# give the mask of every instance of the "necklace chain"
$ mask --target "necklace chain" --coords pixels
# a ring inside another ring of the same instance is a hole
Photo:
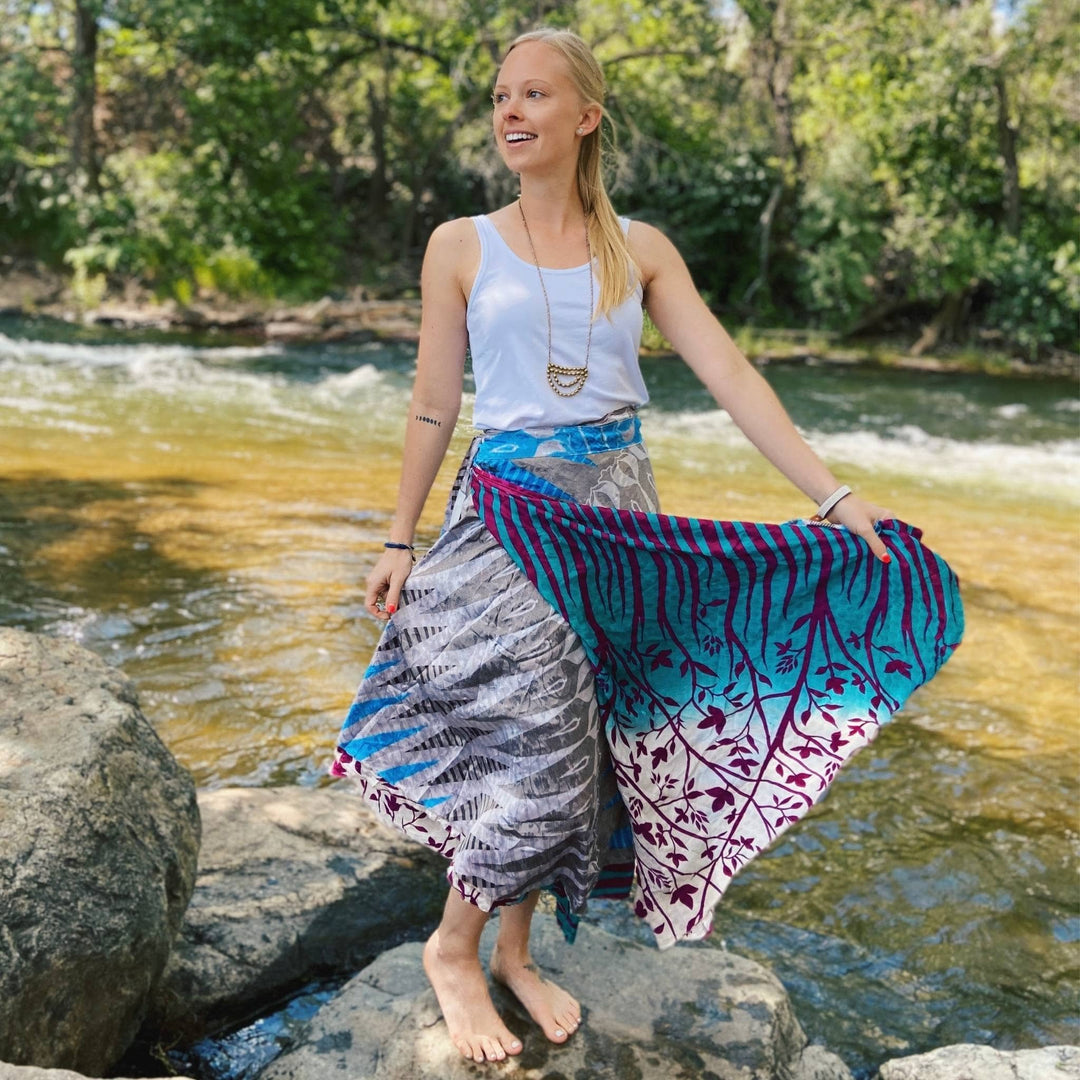
[[[559,396],[568,397],[576,395],[583,388],[588,375],[588,364],[591,347],[592,320],[594,301],[594,289],[591,248],[589,237],[587,219],[585,233],[588,263],[590,295],[588,328],[584,367],[554,364],[552,360],[552,325],[550,304],[542,273],[519,195],[518,205],[538,274],[545,303],[547,322],[547,380],[553,391]]]

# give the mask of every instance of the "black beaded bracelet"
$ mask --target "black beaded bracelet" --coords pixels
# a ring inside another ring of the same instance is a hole
[[[415,554],[413,546],[408,544],[388,541],[389,542],[384,542],[384,548],[389,549],[407,550],[411,553],[413,561],[415,562]]]

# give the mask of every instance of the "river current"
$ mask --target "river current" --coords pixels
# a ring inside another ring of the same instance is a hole
[[[915,525],[959,573],[967,620],[966,640],[944,669],[842,770],[823,802],[735,879],[718,911],[712,943],[760,959],[782,978],[809,1037],[839,1053],[859,1076],[883,1060],[959,1041],[1014,1048],[1080,1042],[1080,912],[1078,908],[1078,744],[1080,401],[1067,381],[802,364],[769,366],[764,372],[799,426],[841,480]],[[393,510],[415,347],[410,345],[258,346],[107,334],[0,319],[0,623],[77,640],[123,668],[136,684],[146,716],[199,785],[326,785],[332,747],[380,629],[363,609],[363,580],[379,552]],[[642,362],[652,399],[641,415],[665,511],[699,516],[780,521],[812,512],[807,500],[761,458],[676,357],[647,357]],[[451,477],[470,437],[470,396],[421,523],[419,543],[435,539]],[[622,911],[599,904],[600,922],[627,929]]]

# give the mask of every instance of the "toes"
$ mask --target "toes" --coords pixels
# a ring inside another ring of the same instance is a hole
[[[479,1060],[483,1060],[485,1058],[490,1061],[496,1061],[504,1059],[506,1054],[501,1044],[495,1039],[488,1037],[483,1037],[480,1041],[482,1048],[482,1054]]]
[[[503,1061],[511,1053],[516,1054],[521,1052],[522,1048],[521,1042],[508,1033],[502,1037],[475,1036],[471,1039],[461,1038],[455,1041],[455,1045],[465,1059],[478,1062],[489,1061]]]
[[[580,1024],[580,1005],[576,1000],[568,996],[567,1001],[557,1009],[553,1011],[553,1018],[558,1025],[571,1032]]]

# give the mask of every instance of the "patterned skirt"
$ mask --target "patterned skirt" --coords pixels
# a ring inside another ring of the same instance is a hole
[[[589,896],[629,897],[662,947],[709,934],[714,907],[735,874],[819,801],[840,768],[958,646],[964,625],[957,580],[950,568],[920,542],[920,531],[896,520],[878,525],[893,561],[882,565],[862,540],[842,528],[805,522],[770,525],[691,519],[659,514],[654,480],[636,415],[629,409],[592,424],[477,436],[453,484],[440,538],[414,567],[344,722],[330,773],[353,778],[379,817],[447,857],[450,885],[485,912],[542,887],[554,892],[559,923],[570,942]]]

